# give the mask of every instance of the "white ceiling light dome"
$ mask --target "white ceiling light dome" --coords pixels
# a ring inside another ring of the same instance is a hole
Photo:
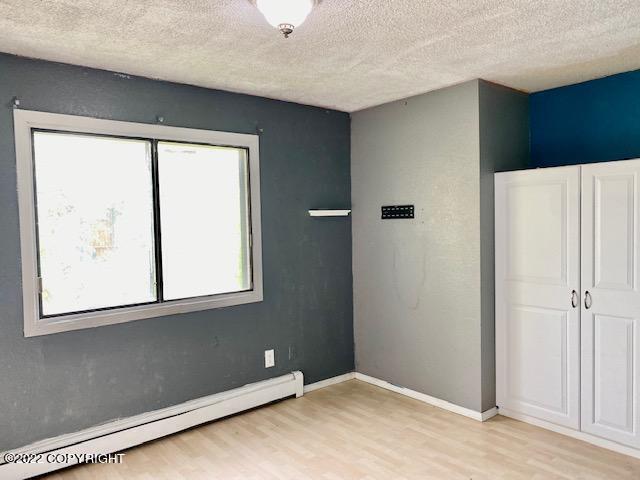
[[[305,20],[316,4],[318,0],[255,0],[255,5],[269,23],[280,30],[286,38],[292,33],[295,28],[300,26]]]

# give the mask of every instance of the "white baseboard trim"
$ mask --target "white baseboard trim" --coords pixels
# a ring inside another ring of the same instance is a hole
[[[6,453],[21,454],[44,454],[42,461],[50,454],[70,455],[69,463],[29,463],[25,464],[11,463],[0,464],[0,478],[7,480],[28,478],[71,466],[79,462],[72,456],[87,454],[107,454],[116,452],[202,424],[294,395],[298,397],[303,395],[303,372],[296,371],[290,374],[245,386],[178,405],[101,425],[78,432],[49,439]],[[0,460],[4,459],[4,454],[0,454]]]
[[[406,388],[392,384],[383,380],[360,373],[356,373],[355,378],[362,381],[412,398],[423,402],[464,416],[475,420],[483,422],[491,418],[497,414],[497,409],[494,408],[481,413],[425,394]]]
[[[640,451],[633,448],[580,431],[561,426],[523,414],[499,407],[498,413],[503,416],[517,420],[577,439],[612,451],[640,459]]]
[[[355,372],[350,372],[345,374],[344,374],[327,379],[304,386],[304,392],[305,394],[313,391],[333,385],[341,383],[355,378]]]
[[[488,410],[481,413],[481,421],[484,422],[492,418],[497,415],[499,414],[498,409],[499,408],[495,407],[493,408]]]

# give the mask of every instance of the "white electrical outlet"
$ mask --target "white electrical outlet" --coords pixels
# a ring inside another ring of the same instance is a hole
[[[267,350],[264,352],[265,358],[265,368],[275,367],[275,358],[274,351],[272,348],[271,350]]]

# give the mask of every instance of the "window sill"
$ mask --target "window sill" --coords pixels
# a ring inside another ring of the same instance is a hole
[[[25,322],[24,337],[31,337],[116,324],[145,319],[213,309],[258,302],[263,301],[263,293],[261,289],[255,289],[250,291],[218,295],[193,299],[171,301],[160,304],[145,305],[61,316],[37,320],[33,322]]]

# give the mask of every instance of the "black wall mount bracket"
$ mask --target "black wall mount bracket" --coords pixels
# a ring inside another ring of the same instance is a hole
[[[398,205],[396,206],[381,206],[381,219],[414,219],[414,205]]]

